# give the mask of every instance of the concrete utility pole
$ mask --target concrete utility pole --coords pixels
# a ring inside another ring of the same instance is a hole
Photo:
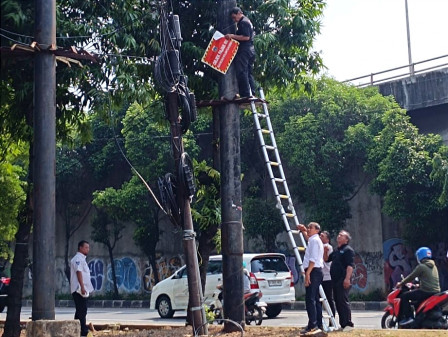
[[[55,168],[56,142],[56,60],[54,54],[48,50],[56,48],[56,0],[36,0],[35,9],[35,38],[41,50],[35,55],[34,92],[34,182],[33,190],[34,194],[33,249],[33,291],[32,320],[55,320],[55,287],[54,283],[55,267]]]
[[[223,281],[224,317],[244,325],[243,276],[242,266],[243,244],[241,197],[240,137],[240,117],[238,104],[227,104],[220,107],[220,130],[221,184],[221,213],[222,219],[221,232],[223,263]],[[224,34],[235,33],[235,25],[230,17],[230,10],[237,5],[235,0],[220,0],[218,11],[218,30]],[[232,65],[227,73],[219,82],[219,96],[232,99],[237,92],[237,83]],[[225,321],[224,332],[237,331],[237,326]]]

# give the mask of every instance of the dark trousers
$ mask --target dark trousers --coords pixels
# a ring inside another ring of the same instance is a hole
[[[334,318],[336,312],[335,305],[333,297],[333,288],[331,279],[326,281],[322,281],[322,285],[324,292],[329,304],[331,310]]]
[[[420,303],[435,293],[426,292],[419,289],[415,290],[409,291],[404,293],[400,295],[401,300],[400,303],[400,313],[401,319],[405,319],[411,317],[413,317],[413,314],[411,306],[410,301],[418,301],[418,303]]]
[[[250,97],[250,89],[255,96],[255,82],[253,76],[253,66],[255,59],[255,52],[251,50],[242,50],[237,52],[234,61],[239,90],[240,97]]]
[[[353,327],[354,325],[351,320],[351,311],[348,297],[350,289],[351,288],[345,289],[342,282],[333,282],[333,293],[337,311],[339,316],[339,322],[342,328],[349,326]]]
[[[80,321],[81,329],[81,336],[87,336],[88,332],[88,328],[86,324],[87,308],[87,298],[82,297],[79,293],[75,292],[72,295],[72,296],[74,300],[76,309],[74,319],[78,319]]]
[[[320,301],[319,288],[322,282],[323,278],[322,268],[313,268],[310,274],[310,278],[311,284],[307,287],[305,287],[306,292],[305,296],[306,308],[308,316],[308,328],[310,329],[322,326],[322,305]]]

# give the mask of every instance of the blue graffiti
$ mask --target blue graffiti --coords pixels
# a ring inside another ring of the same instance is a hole
[[[88,264],[90,270],[91,280],[94,290],[97,291],[101,290],[102,286],[103,286],[104,274],[104,265],[102,260],[98,259],[93,259],[95,260],[91,260]]]
[[[135,263],[130,257],[125,257],[120,259],[115,259],[114,263],[115,265],[115,271],[117,282],[117,287],[122,290],[126,292],[136,292],[140,291],[141,285],[140,279],[138,275],[138,271],[137,267]],[[109,265],[107,269],[108,288],[113,288],[113,282],[111,266]]]

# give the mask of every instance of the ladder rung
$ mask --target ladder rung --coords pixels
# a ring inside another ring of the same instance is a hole
[[[291,218],[293,218],[295,215],[292,213],[285,213],[286,217]]]
[[[287,195],[281,194],[278,196],[282,199],[289,199],[289,196]]]
[[[265,118],[268,116],[265,114],[257,113],[257,116],[260,118]]]
[[[269,130],[265,129],[261,129],[262,133],[265,134],[269,134],[272,132]]]
[[[283,183],[285,180],[286,179],[278,178],[274,178],[272,179],[276,182]]]
[[[272,166],[279,166],[279,163],[278,162],[274,162],[270,161],[269,164]]]
[[[268,150],[275,150],[275,147],[270,145],[265,145],[265,148]]]

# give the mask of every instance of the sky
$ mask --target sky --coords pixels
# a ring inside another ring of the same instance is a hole
[[[408,65],[409,63],[406,21],[405,0],[327,0],[327,5],[323,12],[321,34],[316,38],[313,49],[320,52],[327,68],[326,73],[337,80],[342,81],[397,67]],[[408,0],[408,10],[410,33],[411,54],[413,63],[448,54],[448,0]],[[427,63],[427,66],[444,63],[448,63],[448,56],[432,63]],[[422,69],[425,65],[416,65],[416,70]],[[406,72],[410,68],[404,68],[400,72]],[[360,83],[364,80],[358,80],[353,83]]]

